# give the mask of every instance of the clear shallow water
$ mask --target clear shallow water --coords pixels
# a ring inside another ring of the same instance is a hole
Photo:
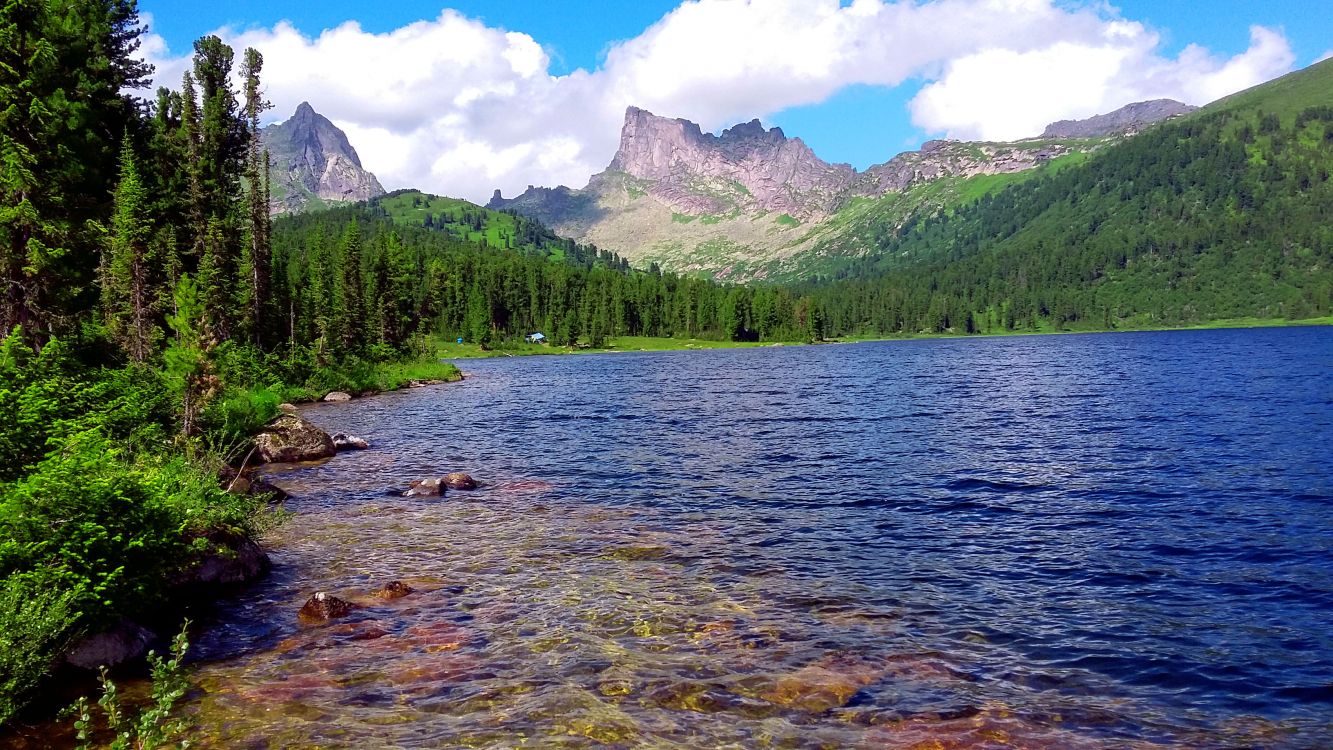
[[[281,475],[296,516],[272,541],[276,573],[221,612],[196,638],[199,689],[192,704],[206,747],[330,746],[623,747],[1313,747],[1333,745],[1333,328],[1069,336],[466,361],[464,382],[305,410],[317,424],[366,436],[375,448]],[[488,483],[480,490],[422,503],[386,494],[418,476],[458,469]],[[302,626],[294,613],[315,589],[370,605],[333,625]],[[388,604],[367,597],[377,583],[406,579],[419,593]]]

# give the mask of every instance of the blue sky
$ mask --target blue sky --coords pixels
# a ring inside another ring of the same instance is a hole
[[[139,0],[166,48],[150,56],[173,86],[194,38],[224,28],[232,44],[258,46],[268,59],[270,95],[283,117],[303,98],[347,130],[362,156],[391,188],[412,185],[480,200],[495,186],[509,194],[529,183],[569,182],[578,186],[609,159],[625,104],[644,106],[660,114],[690,118],[713,130],[756,116],[809,143],[822,158],[865,168],[932,137],[1011,138],[1037,133],[1047,117],[1086,116],[1127,103],[1123,98],[1159,94],[1200,101],[1311,63],[1333,48],[1333,17],[1322,0],[1175,2],[1140,0],[1098,3],[1057,0],[933,0],[903,9],[881,0],[858,0],[862,14],[847,0],[704,0],[703,4],[637,0],[399,2],[256,0]],[[396,60],[391,50],[404,39],[434,35],[440,60],[418,50]],[[319,74],[363,53],[366,69],[348,74]],[[321,33],[353,19],[363,33],[321,40]],[[430,76],[404,78],[401,67],[427,69]],[[445,7],[459,12],[452,21],[441,20]],[[1115,30],[1123,22],[1138,22],[1130,31]]]

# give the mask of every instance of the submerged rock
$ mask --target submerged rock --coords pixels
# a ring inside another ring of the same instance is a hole
[[[115,666],[131,660],[140,658],[146,653],[149,645],[156,637],[153,632],[128,620],[122,620],[108,630],[86,638],[77,644],[66,656],[66,661],[73,666],[91,670],[104,666]]]
[[[444,495],[447,486],[446,479],[438,477],[413,480],[408,490],[402,495],[405,497],[438,497]]]
[[[349,435],[345,433],[335,433],[332,438],[336,451],[355,450],[365,450],[370,447],[369,443],[366,439],[356,436]]]
[[[446,486],[451,489],[466,490],[476,489],[478,485],[476,481],[468,474],[461,472],[450,472],[444,479]]]
[[[323,401],[328,402],[342,402],[349,401],[353,398],[351,395],[345,392],[337,391],[332,391],[324,396]]]
[[[310,621],[322,621],[345,616],[351,613],[355,608],[353,604],[324,592],[317,592],[304,604],[298,614],[299,619]]]
[[[334,456],[336,450],[332,437],[326,432],[295,414],[282,414],[267,425],[261,433],[254,438],[256,452],[262,461],[270,463],[284,463],[316,460]]]
[[[401,598],[415,592],[415,590],[401,581],[395,580],[386,584],[373,593],[375,597],[382,599],[389,600]]]

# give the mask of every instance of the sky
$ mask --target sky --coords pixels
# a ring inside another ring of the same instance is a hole
[[[803,0],[433,0],[367,3],[362,0],[138,0],[148,30],[142,52],[158,69],[156,84],[178,87],[196,38],[213,32],[239,50],[253,46],[266,58],[261,80],[273,107],[268,120],[284,120],[305,100],[345,131],[364,164],[388,190],[410,187],[485,203],[495,188],[512,197],[529,185],[581,187],[613,157],[626,106],[635,105],[663,116],[687,118],[711,132],[756,118],[808,143],[821,158],[863,169],[934,138],[1009,140],[1037,135],[1051,121],[1102,114],[1134,101],[1171,97],[1197,106],[1333,55],[1333,16],[1326,0]]]

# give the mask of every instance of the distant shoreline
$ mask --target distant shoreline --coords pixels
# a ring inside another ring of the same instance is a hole
[[[1035,330],[993,331],[969,334],[945,332],[858,337],[850,336],[818,342],[792,341],[739,342],[702,339],[683,339],[659,337],[611,337],[606,347],[578,347],[531,344],[520,344],[483,350],[478,344],[442,342],[437,346],[437,357],[443,360],[493,358],[511,356],[542,356],[720,349],[760,348],[936,339],[972,339],[1079,334],[1103,334],[1145,332],[1333,326],[1333,316],[1324,317],[1292,320],[1283,319],[1235,318],[1182,326],[1135,326],[1109,329]]]

